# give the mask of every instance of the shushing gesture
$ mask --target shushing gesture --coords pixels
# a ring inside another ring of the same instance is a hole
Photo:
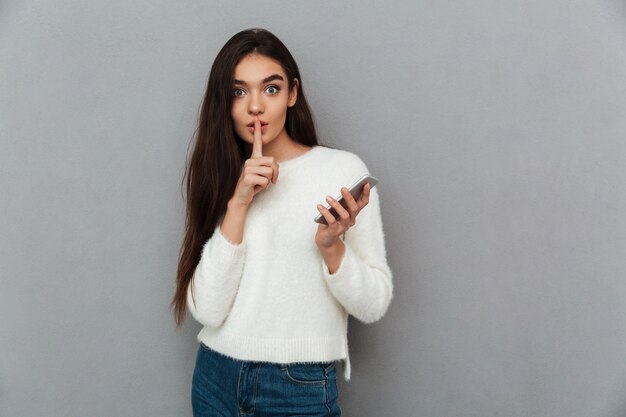
[[[278,180],[279,166],[273,157],[263,156],[262,148],[263,146],[260,120],[256,117],[254,123],[254,137],[252,153],[250,158],[245,161],[243,168],[232,198],[239,205],[247,207],[251,203],[254,196],[259,192],[269,187],[271,181],[274,185]]]

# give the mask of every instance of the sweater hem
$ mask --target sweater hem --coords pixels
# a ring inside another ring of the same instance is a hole
[[[198,341],[219,353],[239,360],[276,363],[282,364],[314,362],[326,362],[346,359],[347,355],[346,349],[347,341],[344,336],[306,338],[261,338],[230,334],[215,328],[204,327],[197,337]]]

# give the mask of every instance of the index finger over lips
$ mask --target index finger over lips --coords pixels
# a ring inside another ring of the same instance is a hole
[[[263,156],[262,149],[262,141],[261,128],[261,124],[258,118],[254,121],[254,137],[252,153],[251,157],[258,158]]]

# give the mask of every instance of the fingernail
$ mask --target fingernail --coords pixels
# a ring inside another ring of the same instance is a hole
[[[334,200],[332,197],[328,196],[326,196],[326,200],[329,202],[335,201]]]
[[[323,209],[323,206],[319,204],[317,206],[318,209]]]

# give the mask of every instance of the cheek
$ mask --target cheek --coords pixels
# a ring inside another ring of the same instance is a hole
[[[240,134],[240,136],[246,133],[248,129],[244,126],[247,122],[247,115],[242,113],[240,108],[234,105],[231,111],[231,119],[233,123],[233,129]]]
[[[244,133],[241,127],[242,121],[240,116],[238,116],[238,112],[237,112],[235,107],[233,105],[233,107],[230,114],[232,123],[232,127],[234,131],[235,132],[241,137]]]
[[[240,106],[236,104],[233,104],[231,108],[231,118],[236,122],[240,120],[240,115],[241,111],[240,110]]]
[[[286,98],[281,100],[277,100],[274,104],[273,102],[273,112],[272,112],[275,116],[276,117],[281,119],[285,117],[288,109]]]

